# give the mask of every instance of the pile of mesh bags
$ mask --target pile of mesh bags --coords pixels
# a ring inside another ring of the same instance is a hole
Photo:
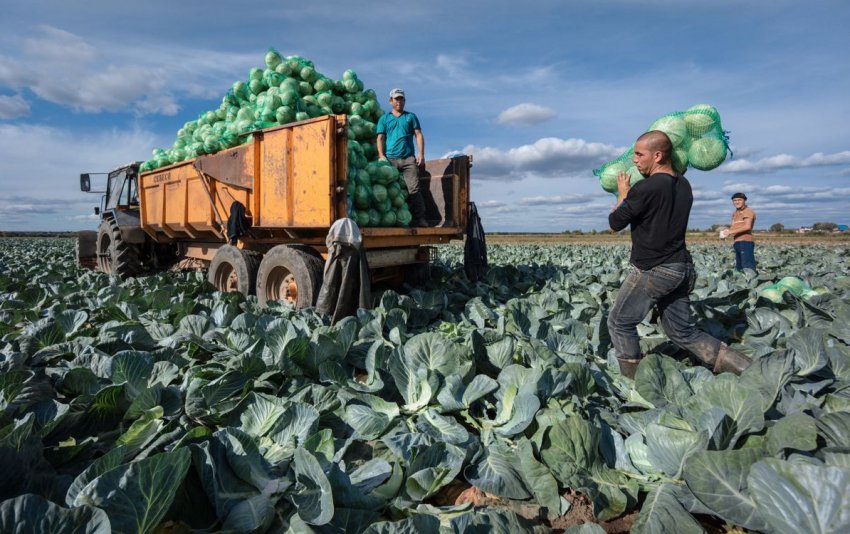
[[[672,157],[674,170],[683,174],[689,166],[695,169],[706,171],[716,168],[725,160],[729,149],[727,132],[723,130],[719,114],[715,108],[706,104],[698,104],[683,112],[676,112],[664,115],[655,121],[646,131],[659,130],[667,134],[673,145]],[[606,192],[617,194],[617,177],[622,171],[628,174],[632,185],[644,178],[632,162],[634,144],[626,152],[592,172],[598,177],[601,186]]]
[[[179,129],[172,148],[153,149],[152,158],[141,165],[141,172],[148,171],[250,142],[253,131],[331,114],[344,114],[348,116],[348,182],[349,216],[361,226],[407,226],[412,218],[406,203],[407,189],[397,170],[388,163],[377,161],[375,125],[383,112],[372,89],[364,90],[364,84],[353,70],[346,70],[340,80],[335,80],[317,71],[312,61],[298,56],[283,56],[272,48],[264,55],[265,69],[251,68],[246,81],[236,81],[224,96],[218,109],[205,112]]]

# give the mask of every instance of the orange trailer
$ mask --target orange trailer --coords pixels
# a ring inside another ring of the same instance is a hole
[[[95,246],[98,269],[124,275],[136,274],[147,264],[208,268],[208,280],[220,290],[256,294],[261,303],[285,298],[299,307],[314,305],[321,282],[323,262],[327,255],[325,239],[331,224],[347,215],[347,122],[345,116],[325,116],[254,132],[250,143],[139,174],[137,163],[110,172],[104,216]],[[360,228],[373,282],[384,279],[401,280],[421,271],[433,255],[433,246],[464,237],[467,221],[471,157],[463,156],[427,162],[419,174],[430,226],[419,228],[395,227]],[[228,244],[227,225],[233,206],[241,206],[251,229],[233,245]],[[140,265],[128,265],[127,250],[139,260]],[[81,175],[81,188],[88,190],[88,175]],[[112,177],[119,174],[124,178],[124,186]],[[136,178],[136,184],[128,184],[129,178]],[[118,199],[113,207],[108,201]]]

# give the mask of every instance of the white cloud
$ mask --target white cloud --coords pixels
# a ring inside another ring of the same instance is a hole
[[[725,182],[722,188],[722,192],[726,193],[730,193],[741,192],[748,193],[753,191],[759,188],[759,186],[755,184],[749,183],[739,183]]]
[[[445,54],[439,54],[436,59],[436,65],[439,69],[443,70],[451,76],[461,77],[465,75],[468,67],[468,61],[464,58],[457,56],[452,56]]]
[[[0,85],[19,91],[27,89],[42,99],[78,111],[93,113],[131,110],[138,115],[152,114],[175,115],[179,110],[178,99],[183,95],[205,98],[220,97],[236,77],[233,72],[247,73],[249,66],[256,63],[259,55],[229,54],[216,51],[188,48],[178,45],[166,47],[133,40],[107,43],[88,40],[58,28],[43,25],[35,28],[35,35],[24,40],[16,57],[0,56]]]
[[[523,103],[509,108],[500,113],[497,119],[499,123],[532,126],[554,118],[557,114],[553,109],[531,103]]]
[[[573,194],[574,195],[560,195],[548,197],[546,196],[539,196],[522,198],[519,202],[519,204],[527,206],[544,205],[566,205],[583,204],[590,201],[590,196]]]
[[[0,124],[0,136],[4,141],[4,155],[0,162],[0,230],[48,230],[69,229],[69,220],[73,229],[92,228],[79,216],[88,216],[99,201],[98,196],[85,194],[79,190],[78,174],[82,172],[107,172],[122,164],[140,159],[149,153],[151,146],[162,146],[162,139],[145,130],[106,130],[90,135],[81,135],[73,131],[54,127]],[[99,190],[102,183],[97,181],[92,186]]]
[[[786,154],[781,154],[752,161],[745,159],[738,159],[730,161],[719,167],[718,171],[726,173],[739,173],[764,174],[789,169],[843,165],[850,164],[850,151],[844,151],[831,154],[816,153],[804,158]]]
[[[780,198],[786,201],[841,200],[839,199],[850,197],[850,188],[844,187],[814,186],[793,186],[773,184],[769,185],[760,185],[748,183],[727,183],[722,188],[723,193],[728,194],[741,191],[748,195],[748,202],[752,202],[754,198]]]
[[[24,98],[19,95],[8,96],[0,95],[0,119],[12,119],[29,115],[30,111],[30,105]]]
[[[57,67],[70,63],[87,63],[96,59],[97,55],[96,49],[80,37],[64,30],[47,25],[39,25],[34,29],[42,35],[35,37],[28,37],[22,41],[22,49],[28,56],[39,59],[45,65]]]
[[[507,205],[505,202],[494,200],[488,200],[484,201],[476,202],[476,206],[479,208],[483,208],[485,209],[503,207]]]
[[[510,181],[533,177],[560,178],[582,176],[593,178],[591,172],[593,168],[619,155],[624,150],[607,144],[590,142],[580,139],[542,138],[531,144],[505,150],[489,147],[466,146],[460,153],[473,154],[475,166],[475,178],[479,180],[499,180]]]

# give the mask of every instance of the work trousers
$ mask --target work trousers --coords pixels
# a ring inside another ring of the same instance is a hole
[[[740,271],[746,268],[756,270],[756,263],[754,255],[754,242],[750,241],[736,241],[733,246],[736,260],[736,270]]]
[[[641,270],[633,266],[619,290],[616,300],[608,315],[607,324],[610,337],[618,358],[629,359],[638,359],[642,357],[637,326],[655,306],[659,312],[663,331],[672,342],[694,354],[702,361],[714,361],[722,343],[715,338],[699,330],[691,320],[689,293],[693,290],[696,279],[696,274],[692,263],[672,263],[660,265],[648,270]]]
[[[427,226],[425,218],[426,211],[424,199],[420,191],[419,168],[413,156],[405,158],[389,159],[390,163],[400,172],[406,185],[409,195],[407,200],[412,218],[411,226]]]

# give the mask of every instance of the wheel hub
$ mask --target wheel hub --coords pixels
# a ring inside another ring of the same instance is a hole
[[[215,274],[215,286],[217,290],[224,292],[238,291],[238,276],[233,266],[226,263],[223,263],[219,268]]]
[[[283,267],[276,267],[269,273],[267,291],[269,300],[284,300],[290,303],[297,303],[298,291],[297,283],[293,274],[287,269]]]

